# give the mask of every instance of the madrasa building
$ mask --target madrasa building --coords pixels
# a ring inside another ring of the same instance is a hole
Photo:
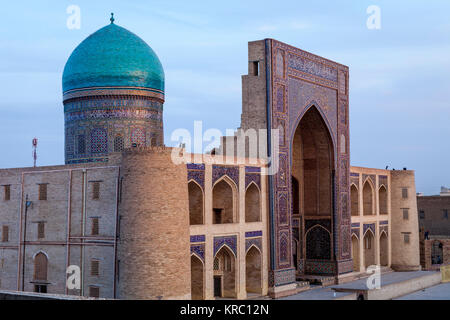
[[[259,296],[282,297],[306,290],[308,281],[342,283],[363,275],[371,265],[380,265],[382,270],[419,270],[419,234],[414,172],[409,170],[391,171],[350,166],[349,129],[349,68],[345,66],[272,39],[248,42],[248,75],[242,76],[242,112],[240,132],[265,130],[267,139],[260,139],[258,146],[266,150],[270,162],[248,156],[249,142],[244,155],[226,153],[224,148],[239,136],[223,138],[221,147],[209,154],[189,154],[185,149],[165,147],[163,134],[164,70],[156,54],[140,37],[112,22],[86,38],[72,53],[65,66],[62,82],[65,123],[65,165],[6,169],[0,169],[0,290],[10,290],[122,299],[205,299],[226,298],[245,299]],[[68,269],[79,270],[79,286],[67,285]],[[268,169],[275,160],[277,169],[270,174]],[[174,154],[186,160],[174,162]]]

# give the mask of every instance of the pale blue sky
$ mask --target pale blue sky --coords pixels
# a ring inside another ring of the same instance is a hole
[[[350,67],[351,165],[383,168],[387,165],[399,169],[405,166],[416,171],[417,192],[437,194],[441,185],[450,185],[449,159],[450,117],[450,1],[395,0],[337,0],[255,1],[251,0],[205,1],[103,1],[59,0],[21,1],[5,1],[0,5],[0,168],[32,165],[31,140],[35,135],[39,140],[38,165],[63,164],[64,131],[61,80],[64,65],[72,50],[87,36],[108,23],[110,11],[115,13],[116,23],[139,35],[155,50],[164,66],[166,77],[166,100],[164,112],[165,138],[168,143],[172,131],[177,128],[193,129],[193,120],[203,120],[204,128],[236,128],[240,125],[241,103],[241,75],[247,74],[247,41],[273,38],[344,64]],[[374,4],[381,8],[382,30],[370,30],[366,28],[367,7]],[[81,30],[68,30],[66,8],[73,4],[81,7]]]

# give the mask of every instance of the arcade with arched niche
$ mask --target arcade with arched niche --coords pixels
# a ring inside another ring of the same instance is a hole
[[[247,295],[251,294],[255,294],[260,295],[262,292],[262,258],[260,250],[253,245],[248,250],[246,254],[245,264],[246,266],[246,289]]]
[[[297,261],[305,260],[306,264],[313,264],[319,261],[332,261],[332,249],[332,222],[333,210],[332,201],[334,165],[334,149],[330,133],[319,111],[315,106],[311,106],[301,119],[297,127],[293,138],[292,147],[292,187],[293,213],[300,216],[301,226],[305,226],[299,234],[302,249]]]
[[[368,178],[364,183],[363,190],[363,215],[365,216],[369,215],[373,215],[375,214],[374,205],[374,189],[371,182],[370,182]]]
[[[379,189],[379,211],[380,215],[387,215],[388,213],[388,207],[387,190],[385,186],[383,185],[381,185]]]
[[[352,240],[352,251],[353,267],[353,271],[359,272],[360,270],[360,246],[358,237],[354,234],[353,233],[351,238]]]
[[[237,298],[236,281],[237,277],[236,258],[234,254],[228,246],[224,245],[216,254],[214,258],[213,265],[213,273],[214,297],[229,298]]]
[[[375,241],[375,237],[371,229],[367,229],[367,230],[364,235],[363,239],[364,251],[364,266],[366,269],[370,266],[376,264],[376,260]]]
[[[380,246],[379,245],[380,251],[380,265],[383,266],[388,266],[389,262],[389,244],[388,237],[385,231],[382,231],[380,235],[380,242],[379,240]]]
[[[252,182],[247,188],[245,195],[245,223],[252,222],[257,222],[261,221],[261,204],[260,197],[261,197],[259,188],[256,184]]]
[[[191,298],[194,300],[204,300],[204,263],[197,255],[193,254],[191,256]]]
[[[231,179],[225,176],[217,182],[216,182],[213,188],[213,224],[226,224],[239,222],[238,221],[236,200],[237,198],[237,189],[235,185]]]
[[[188,184],[189,206],[189,213],[190,225],[199,225],[204,224],[204,213],[203,215],[204,202],[203,191],[196,181],[191,180]]]
[[[358,188],[354,185],[356,184],[352,184],[350,189],[351,191],[351,216],[359,216],[359,197]]]

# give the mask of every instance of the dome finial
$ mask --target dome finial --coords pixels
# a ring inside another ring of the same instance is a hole
[[[111,13],[111,19],[110,17],[111,24],[113,24],[115,20],[114,17],[114,13]]]

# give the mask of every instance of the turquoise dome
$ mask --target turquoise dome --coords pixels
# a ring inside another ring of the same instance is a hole
[[[135,34],[113,23],[111,23],[92,34],[88,37],[73,51],[66,64],[64,69],[62,83],[64,92],[75,89],[94,87],[138,87],[145,88],[157,91],[164,91],[164,72],[160,61],[155,53],[148,44]]]

